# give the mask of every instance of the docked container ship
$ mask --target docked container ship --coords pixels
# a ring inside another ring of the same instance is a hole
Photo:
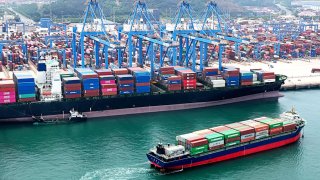
[[[77,68],[73,70],[60,70],[55,68],[54,63],[50,63],[50,67],[37,64],[43,73],[35,78],[27,71],[21,71],[13,72],[13,80],[4,81],[0,82],[0,123],[23,122],[32,121],[32,116],[41,116],[45,118],[62,118],[64,113],[68,112],[72,109],[85,113],[88,118],[93,118],[133,114],[178,110],[206,107],[211,106],[257,99],[270,98],[276,98],[280,97],[279,90],[287,77],[262,70],[242,71],[237,68],[225,67],[222,72],[216,68],[205,68],[201,73],[196,73],[184,67],[162,67],[152,77],[150,72],[142,68],[121,68],[94,70],[87,68]],[[51,91],[46,88],[44,87],[51,87]]]
[[[151,164],[151,166],[163,171],[176,171],[194,167],[227,160],[243,156],[284,146],[298,141],[302,134],[302,129],[304,128],[305,122],[294,110],[280,114],[280,118],[274,119],[266,117],[262,117],[251,120],[248,120],[198,131],[191,133],[177,136],[175,145],[166,144],[168,145],[159,144],[147,153],[147,157]]]

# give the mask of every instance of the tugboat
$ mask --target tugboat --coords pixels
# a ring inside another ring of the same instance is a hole
[[[70,114],[68,118],[64,118],[60,119],[59,118],[51,119],[44,119],[43,116],[32,116],[34,126],[35,125],[45,125],[56,124],[69,123],[78,122],[82,122],[87,120],[87,116],[84,114],[74,110],[73,108],[71,111],[70,109]]]

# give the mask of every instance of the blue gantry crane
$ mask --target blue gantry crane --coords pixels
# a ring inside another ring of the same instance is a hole
[[[119,52],[118,57],[119,66],[121,66],[121,53],[125,47],[121,46],[120,42],[114,41],[109,40],[109,34],[106,32],[105,23],[104,23],[106,19],[100,6],[97,0],[89,0],[85,12],[81,30],[80,33],[80,40],[79,44],[81,51],[81,65],[84,69],[85,65],[85,46],[84,41],[85,37],[86,37],[94,41],[94,49],[95,55],[96,67],[100,67],[100,60],[99,56],[100,44],[103,44],[104,46],[103,50],[105,58],[105,68],[108,68],[109,63],[108,60],[108,49],[110,48],[115,49]],[[73,38],[72,42],[74,61],[74,68],[77,64],[77,53],[76,46],[77,29],[75,26],[73,29]],[[91,61],[90,64],[91,66]]]
[[[133,58],[137,51],[138,53],[138,65],[143,67],[145,63],[144,60],[148,58],[150,62],[150,67],[152,75],[155,70],[156,60],[156,51],[159,50],[159,57],[157,61],[158,65],[163,67],[164,59],[166,55],[164,52],[164,48],[167,48],[168,53],[168,49],[176,46],[175,42],[171,40],[164,40],[163,36],[164,34],[161,27],[155,28],[152,20],[153,16],[149,12],[146,3],[141,1],[137,1],[134,6],[134,10],[129,18],[128,23],[124,24],[123,29],[119,32],[119,36],[124,33],[127,37],[128,53],[128,66],[132,68],[133,62]],[[143,42],[145,42],[146,49],[146,55],[143,54],[143,49],[144,45]]]

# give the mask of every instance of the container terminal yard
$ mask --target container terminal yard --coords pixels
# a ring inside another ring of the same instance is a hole
[[[314,179],[318,173],[320,138],[318,125],[320,94],[320,30],[320,2],[308,0],[219,0],[215,1],[207,0],[178,1],[164,0],[107,0],[53,0],[49,1],[39,0],[0,0],[0,79],[0,179],[171,179],[265,179]]]
[[[32,116],[62,117],[72,109],[88,113],[89,118],[196,108],[250,100],[281,97],[278,91],[282,85],[283,90],[319,87],[318,67],[316,58],[320,53],[318,26],[316,22],[308,20],[298,20],[293,18],[264,21],[254,20],[232,19],[214,2],[209,2],[203,14],[194,15],[190,3],[183,1],[178,5],[176,16],[169,22],[156,22],[145,2],[137,1],[133,4],[129,20],[123,24],[107,21],[99,2],[95,0],[89,0],[84,15],[82,24],[71,24],[55,23],[49,18],[41,18],[39,24],[33,25],[7,20],[3,24],[0,51],[1,55],[1,111],[1,122],[19,122],[30,121]],[[174,101],[171,95],[179,98]]]

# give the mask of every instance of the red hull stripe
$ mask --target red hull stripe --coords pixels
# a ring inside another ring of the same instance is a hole
[[[189,168],[202,165],[213,163],[227,160],[243,156],[249,155],[255,153],[272,149],[276,148],[293,143],[297,141],[300,138],[301,134],[299,133],[298,135],[292,138],[277,142],[261,146],[242,151],[214,158],[199,162],[191,164],[189,164],[181,166],[177,166],[166,168],[168,169],[177,170],[182,169]],[[158,164],[153,163],[155,166],[160,168]]]

